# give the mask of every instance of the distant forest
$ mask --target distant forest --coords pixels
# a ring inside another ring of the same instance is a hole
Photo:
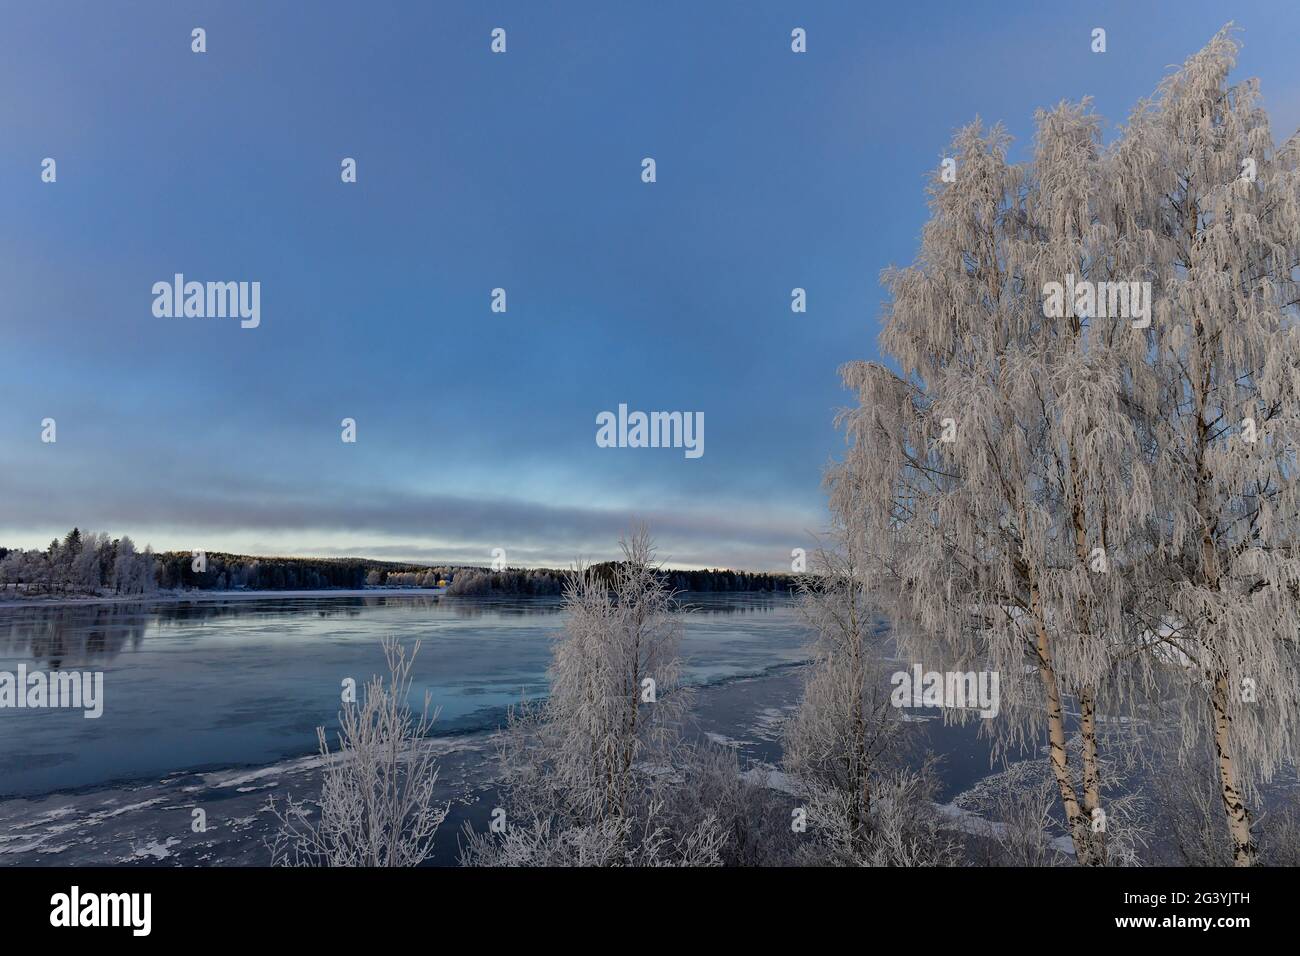
[[[0,592],[7,590],[29,594],[147,593],[159,590],[308,590],[446,586],[448,595],[557,595],[563,592],[566,571],[554,569],[507,569],[499,571],[474,566],[427,565],[356,558],[259,557],[208,551],[199,558],[189,552],[137,550],[130,537],[115,538],[74,528],[62,540],[56,539],[45,549],[18,550],[0,547]],[[795,584],[795,575],[724,570],[663,570],[662,575],[669,587],[682,591],[730,592],[791,590]],[[596,574],[609,577],[617,563],[606,562],[592,566]]]

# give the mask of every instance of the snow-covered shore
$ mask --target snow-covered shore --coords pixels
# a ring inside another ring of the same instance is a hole
[[[268,796],[313,801],[319,795],[322,761],[318,754],[282,760],[266,766],[177,772],[155,780],[143,780],[41,796],[0,799],[0,865],[42,866],[195,865],[264,866],[270,862],[267,842],[273,835],[274,819],[267,809]],[[457,816],[464,819],[492,778],[485,765],[492,753],[490,734],[431,740],[439,758],[439,798],[458,808]],[[446,834],[454,840],[457,823]]]

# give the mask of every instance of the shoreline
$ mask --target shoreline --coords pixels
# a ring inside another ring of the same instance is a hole
[[[67,596],[9,597],[0,598],[0,610],[30,607],[42,608],[104,604],[161,604],[186,603],[221,600],[252,600],[272,598],[339,597],[361,597],[383,595],[418,596],[428,597],[446,595],[447,588],[391,587],[380,587],[353,589],[233,590],[156,591],[149,594],[96,596],[88,595]]]

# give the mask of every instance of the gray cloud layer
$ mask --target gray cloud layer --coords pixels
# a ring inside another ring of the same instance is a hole
[[[505,548],[511,563],[564,565],[580,556],[598,559],[613,554],[618,537],[639,522],[646,522],[660,544],[663,557],[673,564],[768,569],[788,567],[791,548],[807,546],[816,516],[766,514],[748,507],[725,511],[670,508],[655,503],[643,508],[587,508],[505,499],[487,499],[375,489],[323,490],[244,481],[194,487],[172,484],[140,489],[92,487],[83,479],[66,488],[8,487],[0,497],[0,530],[6,543],[24,543],[35,532],[78,525],[151,540],[159,547],[231,547],[222,540],[264,540],[279,553],[355,554],[396,559],[486,562],[495,546]],[[312,537],[333,539],[333,543],[313,546]],[[217,543],[188,544],[207,535]]]

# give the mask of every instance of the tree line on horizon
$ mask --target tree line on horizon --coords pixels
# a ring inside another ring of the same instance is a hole
[[[130,536],[111,538],[105,533],[88,532],[83,535],[79,528],[74,528],[62,539],[53,539],[46,549],[18,550],[0,547],[0,592],[12,585],[13,589],[48,594],[93,593],[109,590],[117,594],[142,594],[157,590],[157,560],[149,546],[139,552]]]
[[[199,562],[191,552],[138,550],[130,537],[111,538],[107,535],[73,528],[63,539],[54,539],[46,549],[0,549],[0,589],[31,594],[140,594],[163,590],[308,590],[435,587],[446,586],[448,594],[466,596],[562,595],[569,570],[556,569],[491,568],[453,565],[425,565],[360,558],[264,557],[206,551]],[[666,586],[676,591],[725,592],[787,592],[795,586],[794,575],[714,569],[700,570],[665,570],[658,571]],[[614,574],[618,561],[591,565],[592,572],[607,579]]]

